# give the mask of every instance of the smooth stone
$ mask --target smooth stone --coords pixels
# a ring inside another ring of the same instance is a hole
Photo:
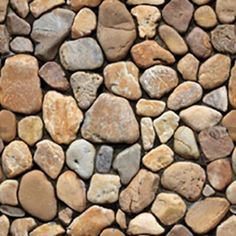
[[[236,228],[236,216],[231,216],[228,218],[220,224],[217,228],[216,232],[216,236],[234,236]]]
[[[20,208],[7,205],[1,205],[0,208],[0,212],[5,215],[16,218],[21,218],[25,216],[25,212]]]
[[[4,215],[3,215],[1,216],[0,217],[0,236],[8,236],[9,231],[10,227],[10,222],[8,218]],[[0,4],[0,8],[1,10],[1,6]]]
[[[232,107],[235,108],[236,108],[236,63],[235,61],[234,65],[231,70],[231,74],[229,80],[228,87],[228,91],[229,101]]]
[[[153,125],[152,119],[149,117],[143,117],[145,118],[141,118],[140,125],[141,133],[142,145],[145,151],[152,149],[154,145],[156,134],[155,136],[155,131]]]
[[[34,49],[33,50],[33,45],[30,39],[23,37],[20,36],[16,37],[11,41],[10,46],[11,50],[18,53],[32,53]]]
[[[119,208],[116,214],[116,222],[120,227],[122,229],[126,229],[127,227],[127,222],[125,213],[120,209]]]
[[[4,21],[7,13],[7,9],[9,1],[10,0],[2,0],[0,3],[0,23]]]
[[[71,1],[67,1],[67,3],[73,10],[77,11],[84,7],[87,7],[92,8],[96,7],[100,4],[102,0],[69,0]]]
[[[0,185],[0,202],[1,204],[5,204],[14,206],[18,205],[17,193],[18,189],[18,181],[16,180],[4,180]]]
[[[188,228],[183,225],[177,224],[169,231],[169,233],[165,236],[193,236],[193,235],[189,230]]]
[[[17,123],[15,114],[10,111],[4,109],[0,111],[0,136],[3,142],[9,142],[16,138],[16,129]]]
[[[236,126],[236,110],[232,110],[224,116],[222,120],[222,125],[227,128],[227,130],[230,136],[233,141],[236,141],[236,128],[235,130]]]
[[[204,187],[202,192],[203,196],[208,197],[213,196],[216,192],[215,191],[210,185],[206,184],[205,187]]]
[[[23,218],[14,220],[11,225],[10,230],[11,235],[14,236],[28,236],[30,231],[32,231],[37,225],[36,221],[32,218],[30,217],[26,217],[28,218]]]
[[[202,5],[206,4],[212,0],[191,0],[192,2],[198,5]]]
[[[29,11],[29,3],[28,5],[29,0],[10,0],[11,5],[12,7],[17,13],[20,17],[24,18],[28,15]]]
[[[201,27],[206,28],[210,28],[214,27],[217,23],[217,19],[216,15],[214,11],[210,6],[205,5],[198,8],[197,9],[194,13],[194,19],[197,24]]]
[[[29,236],[44,236],[46,231],[47,235],[48,236],[57,236],[62,235],[66,232],[65,231],[62,226],[58,224],[55,222],[50,222],[41,225],[36,228],[31,232],[30,232]]]
[[[58,212],[58,218],[62,224],[67,226],[68,225],[71,223],[73,214],[73,210],[72,210],[68,207],[67,207],[63,209]]]
[[[115,228],[108,228],[104,230],[103,230],[101,234],[99,235],[102,236],[125,236],[125,234],[124,234],[119,230]]]
[[[99,149],[98,151],[95,160],[96,158],[95,166],[96,164],[96,170],[101,173],[106,173],[110,172],[111,166],[112,166],[113,156],[114,149],[110,146],[106,145],[102,145]]]
[[[236,17],[236,6],[234,1],[230,0],[217,0],[216,3],[216,8],[215,6],[216,13],[221,23],[233,23]]]
[[[2,54],[9,53],[10,50],[9,47],[10,36],[6,26],[4,25],[0,25],[0,53]]]
[[[232,159],[231,159],[233,171],[234,171],[234,175],[236,172],[236,148],[234,148],[232,155]]]
[[[236,181],[234,181],[227,187],[226,192],[226,196],[230,203],[232,204],[236,204]]]
[[[134,5],[146,4],[155,5],[160,5],[164,3],[166,1],[164,0],[127,0],[127,4]]]

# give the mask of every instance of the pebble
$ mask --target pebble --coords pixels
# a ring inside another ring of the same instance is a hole
[[[141,146],[137,143],[125,149],[119,153],[118,154],[113,162],[113,168],[118,171],[121,181],[121,182],[123,185],[127,185],[130,181],[137,173],[140,167],[141,151]]]
[[[227,128],[229,134],[233,141],[236,141],[236,129],[235,131],[236,123],[236,119],[235,121],[236,114],[236,110],[232,110],[224,116],[222,121],[222,125]]]
[[[159,21],[161,17],[161,14],[158,8],[153,6],[141,5],[140,5],[131,9],[131,14],[137,19],[138,25],[139,37],[142,38],[152,38],[154,37],[156,33],[157,21]]]
[[[2,23],[5,19],[7,13],[7,9],[9,1],[10,0],[2,0],[0,4],[0,23]]]
[[[176,131],[174,135],[174,150],[177,154],[186,159],[191,159],[195,160],[199,158],[200,156],[199,148],[198,147],[194,133],[189,127],[185,126],[180,126]]]
[[[29,0],[10,0],[11,5],[12,7],[17,13],[20,17],[24,18],[28,15],[29,11],[29,3],[28,5]]]
[[[142,42],[135,44],[131,49],[131,55],[136,65],[141,68],[145,69],[154,65],[163,64],[173,64],[175,61],[175,57],[169,51],[162,47],[154,40],[146,40]]]
[[[121,186],[120,179],[121,178],[117,175],[105,174],[99,174],[97,173],[92,176],[87,194],[87,198],[91,203],[98,204],[109,204],[117,202],[119,197],[119,190]]]
[[[4,109],[0,111],[0,135],[1,139],[5,142],[9,142],[16,138],[16,129],[17,123],[15,114],[10,111]]]
[[[216,13],[221,23],[233,23],[234,19],[235,21],[236,13],[236,6],[234,1],[230,0],[217,0],[216,3]]]
[[[201,27],[206,28],[208,28],[206,29],[214,27],[217,23],[217,19],[216,15],[214,11],[211,7],[207,5],[204,5],[196,9],[196,11],[194,13],[194,18],[195,22]]]
[[[179,115],[182,120],[189,126],[194,130],[198,132],[199,131],[209,128],[216,125],[218,123],[219,123],[222,117],[222,114],[214,109],[210,108],[206,106],[200,105],[194,105],[190,107],[181,111]]]
[[[83,119],[83,114],[77,106],[76,102],[72,96],[66,96],[62,94],[55,91],[50,91],[45,94],[43,104],[43,119],[46,129],[49,133],[53,140],[59,144],[68,144],[75,139],[78,130]]]
[[[34,161],[50,178],[55,179],[57,178],[63,167],[65,159],[65,156],[62,147],[55,143],[49,140],[46,139],[41,141],[36,144],[36,150],[33,157]]]
[[[206,184],[202,192],[203,196],[208,197],[213,196],[216,192],[215,191],[210,185]]]
[[[70,87],[69,83],[61,66],[57,63],[53,61],[48,61],[50,62],[47,62],[41,67],[39,71],[39,75],[51,88],[63,91],[66,91]]]
[[[8,53],[10,51],[9,46],[10,36],[6,26],[4,25],[0,25],[0,53],[3,54]]]
[[[0,230],[1,234],[0,235],[3,236],[8,236],[10,225],[9,219],[4,215],[0,216]],[[1,4],[0,6],[1,8]]]
[[[228,200],[229,200],[231,204],[236,204],[236,181],[234,181],[227,187],[226,192],[226,196]]]
[[[151,210],[154,215],[165,225],[172,225],[176,223],[185,216],[186,208],[187,208],[185,203],[182,198],[178,195],[173,193],[161,193],[159,194],[158,194],[152,206]]]
[[[164,0],[127,0],[127,4],[134,5],[145,4],[156,5],[160,5],[164,3],[166,1]]]
[[[81,212],[86,209],[86,191],[84,182],[76,176],[78,175],[72,171],[68,170],[60,175],[57,181],[56,188],[57,197],[67,205],[71,208],[76,211]]]
[[[162,173],[161,183],[163,187],[169,190],[175,191],[176,192],[187,199],[189,201],[193,201],[197,200],[200,196],[205,182],[206,177],[205,172],[201,166],[195,163],[190,162],[186,161],[185,162],[181,161],[182,162],[178,162],[174,163],[165,169],[163,175]],[[175,177],[178,176],[178,178]]]
[[[57,236],[62,235],[66,232],[65,231],[62,226],[58,224],[55,222],[48,222],[50,223],[46,223],[39,226],[30,233],[29,236],[44,236],[46,231],[47,235],[48,236]]]
[[[12,236],[28,236],[30,231],[32,231],[37,225],[36,221],[32,218],[30,217],[26,217],[28,218],[23,218],[17,219],[13,221],[10,228],[10,232]]]
[[[126,99],[106,93],[104,93],[99,96],[91,107],[86,113],[84,122],[81,131],[82,137],[92,142],[99,143],[107,142],[108,143],[126,143],[130,144],[135,142],[139,137],[139,126],[132,109],[129,103]]]
[[[180,119],[178,115],[172,111],[167,111],[159,117],[154,120],[153,123],[155,130],[159,139],[161,143],[166,143],[173,135],[176,129],[179,125],[179,121]]]
[[[36,217],[44,221],[49,221],[53,219],[56,215],[57,211],[57,202],[54,191],[53,185],[47,179],[44,173],[38,170],[34,170],[25,174],[21,179],[18,193],[18,197],[21,205],[25,211],[26,211],[31,215]]]
[[[94,12],[89,8],[84,8],[79,11],[74,19],[74,21],[71,30],[71,34],[73,39],[75,39],[90,35],[96,28],[97,24],[97,18]]]
[[[66,163],[68,167],[75,171],[79,176],[85,179],[89,179],[92,176],[94,168],[94,162],[96,151],[93,145],[87,141],[83,139],[78,139],[70,144],[70,145],[66,152]]]
[[[201,131],[198,137],[201,148],[204,154],[208,161],[211,161],[216,159],[223,158],[231,154],[232,150],[233,150],[234,146],[233,142],[228,133],[225,127],[219,126],[215,126]]]
[[[236,228],[236,216],[230,216],[230,217],[221,223],[217,228],[216,235],[219,236],[234,236]]]
[[[232,155],[232,160],[231,158],[232,163],[232,167],[235,174],[236,172],[236,149],[234,148]]]
[[[189,229],[184,226],[185,225],[176,224],[169,232],[166,236],[193,236],[193,235],[189,230]]]
[[[100,4],[102,0],[71,0],[66,2],[68,3],[66,4],[70,5],[70,6],[73,10],[77,11],[84,7],[96,7]]]
[[[159,99],[160,98],[171,91],[172,90],[177,86],[179,81],[178,78],[176,71],[171,68],[171,67],[159,65],[156,65],[144,71],[140,78],[140,82],[143,88],[148,94],[151,98],[155,98]]]
[[[6,59],[5,64],[2,68],[1,73],[1,79],[0,83],[1,91],[1,105],[6,108],[15,112],[26,114],[30,114],[38,112],[41,108],[42,104],[42,92],[40,86],[40,80],[38,76],[38,63],[35,57],[29,55],[23,54],[19,54],[14,56],[13,56]]]
[[[70,224],[72,220],[73,212],[69,207],[67,207],[59,211],[58,216],[59,219],[62,224],[67,226],[68,225]]]
[[[66,70],[74,71],[81,70],[89,70],[96,69],[102,66],[104,59],[102,51],[100,47],[95,39],[88,37],[84,37],[86,38],[81,38],[76,40],[64,42],[60,48],[60,60],[63,66]]]
[[[139,83],[139,70],[133,62],[127,61],[128,62],[122,61],[124,62],[118,62],[110,64],[109,64],[105,67],[103,72],[105,85],[108,90],[115,94],[126,98],[132,100],[136,100],[140,98],[142,94]]]
[[[159,187],[159,177],[158,175],[144,169],[140,169],[138,173],[132,180],[129,184],[125,189],[121,191],[119,198],[119,203],[122,210],[128,213],[138,213],[140,212],[148,206],[149,206],[154,199],[157,191]]]
[[[6,146],[2,154],[2,164],[3,170],[5,174],[8,178],[12,178],[19,175],[32,167],[32,156],[30,151],[27,145],[22,141],[15,140]]]
[[[20,36],[16,37],[11,41],[10,46],[11,50],[18,53],[32,53],[34,49],[33,50],[33,45],[31,41],[30,40],[30,39],[23,37]]]
[[[115,228],[108,228],[104,230],[103,230],[101,234],[99,235],[102,236],[125,236],[121,231]]]
[[[185,217],[185,221],[186,223],[193,231],[194,232],[198,234],[204,234],[208,233],[211,229],[215,228],[220,221],[224,218],[229,209],[229,204],[227,200],[223,198],[215,197],[211,197],[213,198],[207,198],[196,203],[189,209]]]
[[[115,218],[114,212],[112,210],[102,207],[94,205],[89,208],[79,216],[75,218],[71,224],[69,226],[67,230],[67,234],[70,236],[83,236],[87,234],[88,235],[99,235],[101,231],[105,228],[109,226],[114,222]]]
[[[171,164],[174,160],[174,153],[167,145],[163,144],[157,147],[156,147],[150,151],[146,154],[144,156],[142,159],[142,161],[145,167],[146,167],[152,171],[155,172],[157,172],[162,169],[165,168]]]
[[[74,96],[77,101],[78,105],[81,109],[88,109],[93,103],[96,100],[97,96],[97,92],[99,88],[103,82],[103,77],[98,74],[94,73],[88,73],[80,71],[73,74],[72,75],[70,79],[70,84],[72,88]]]
[[[161,38],[167,46],[171,52],[177,55],[183,55],[187,53],[188,49],[188,48],[184,40],[177,31],[173,28],[167,25],[164,24],[159,27],[158,31]]]
[[[7,205],[1,205],[0,207],[0,211],[1,213],[11,217],[17,218],[21,218],[25,216],[25,212],[20,208]]]
[[[1,204],[5,204],[14,206],[18,205],[17,193],[18,187],[18,181],[16,180],[4,180],[0,185],[0,202]]]
[[[153,125],[152,119],[149,117],[143,117],[145,118],[141,118],[140,124],[141,134],[142,144],[145,151],[152,149],[154,145],[156,134],[155,136],[155,131]]]
[[[99,149],[98,153],[97,151],[95,166],[96,164],[96,170],[101,173],[106,173],[110,172],[111,167],[113,159],[113,155],[114,149],[110,146],[106,145],[102,145]]]
[[[235,108],[236,108],[236,63],[235,61],[234,65],[231,70],[231,74],[228,85],[229,101],[232,107]]]
[[[120,209],[119,208],[116,214],[116,222],[120,227],[122,229],[126,229],[127,227],[127,222],[125,213]]]

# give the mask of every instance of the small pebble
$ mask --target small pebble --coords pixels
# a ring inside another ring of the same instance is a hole
[[[202,193],[205,197],[209,197],[214,195],[216,192],[215,191],[210,185],[206,184],[202,192]]]
[[[228,200],[229,200],[231,204],[236,204],[236,181],[234,181],[227,187],[226,192],[226,196]]]
[[[2,54],[9,53],[10,50],[9,47],[10,36],[6,26],[4,25],[0,25],[0,53]],[[1,5],[0,8],[1,10]]]
[[[16,37],[11,41],[10,46],[11,50],[17,53],[32,53],[34,49],[33,50],[33,45],[31,41],[30,40],[30,39],[24,37],[19,36],[17,37]]]
[[[7,205],[1,205],[0,207],[0,211],[1,213],[6,215],[10,217],[19,218],[23,217],[25,216],[25,212],[20,208]]]
[[[126,229],[127,227],[126,215],[125,214],[121,209],[118,209],[117,213],[116,214],[116,221],[118,225],[119,225],[121,229]]]
[[[145,118],[141,118],[140,125],[141,130],[141,134],[142,144],[145,151],[150,149],[153,148],[156,135],[155,136],[155,131],[153,125],[152,119],[149,117],[143,117]]]
[[[205,5],[198,8],[197,9],[194,13],[194,19],[197,24],[201,27],[206,28],[210,28],[214,27],[217,23],[217,19],[216,15],[214,11],[210,6]]]
[[[70,224],[72,220],[73,211],[68,207],[67,207],[63,209],[58,212],[58,217],[60,221],[63,225],[67,225],[66,226]]]

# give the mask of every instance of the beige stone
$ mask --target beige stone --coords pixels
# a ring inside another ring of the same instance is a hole
[[[134,5],[145,4],[156,5],[160,5],[164,3],[166,1],[164,0],[127,0],[127,4]]]
[[[10,37],[9,33],[6,26],[2,24],[0,26],[0,52],[1,54],[8,53],[9,53],[10,49],[9,47]]]
[[[235,121],[236,115],[236,110],[233,110],[231,111],[224,116],[222,120],[222,125],[227,128],[229,134],[233,141],[236,141],[236,119]]]
[[[13,221],[10,228],[10,232],[12,236],[28,236],[30,231],[34,229],[37,225],[36,221],[32,218],[30,217],[26,217],[28,218],[23,218],[17,219]]]
[[[119,225],[121,229],[126,229],[127,227],[127,222],[125,213],[120,209],[119,208],[116,214],[116,221],[118,225]]]
[[[7,5],[8,7],[9,0],[2,0],[0,3],[0,23],[4,21],[7,13]]]
[[[12,7],[18,14],[19,15],[23,18],[24,18],[28,15],[29,11],[29,3],[28,5],[29,0],[10,0],[11,5]]]
[[[234,181],[227,187],[226,192],[226,196],[228,200],[229,200],[231,204],[236,204],[236,181]]]
[[[47,235],[48,236],[57,236],[61,235],[66,232],[65,231],[62,226],[58,224],[55,222],[48,222],[50,223],[46,223],[39,226],[30,233],[29,236],[44,236],[46,231]]]
[[[183,225],[179,224],[176,224],[169,232],[166,236],[193,236],[193,235],[189,229]]]
[[[67,4],[69,4],[73,10],[77,11],[84,7],[96,7],[103,1],[101,0],[67,0]]]
[[[115,228],[108,228],[104,230],[103,230],[101,234],[99,235],[102,236],[125,236],[125,234],[124,234],[119,230]]]
[[[216,3],[216,12],[219,19],[221,23],[230,23],[234,21],[236,17],[236,5],[234,0],[217,0]]]
[[[8,234],[10,226],[10,222],[8,218],[4,215],[3,215],[1,216],[0,217],[0,236],[8,236]]]
[[[58,212],[58,217],[60,221],[62,224],[67,226],[68,225],[69,225],[72,220],[73,210],[72,210],[68,207],[67,207],[63,209]]]
[[[141,137],[144,150],[149,150],[153,147],[155,139],[155,131],[153,125],[152,119],[148,117],[143,117],[145,118],[141,118],[140,125],[141,133]]]
[[[16,126],[17,124],[15,114],[7,110],[4,110],[4,109],[0,111],[0,136],[3,141],[8,142],[12,141],[16,136]]]
[[[236,228],[236,217],[235,215],[230,217],[224,221],[217,227],[216,236],[234,236]]]
[[[228,90],[229,100],[230,104],[234,107],[232,108],[236,108],[236,63],[235,61],[234,65],[231,70],[231,73],[228,85]]]
[[[15,206],[18,205],[17,193],[18,189],[18,181],[16,180],[4,180],[0,185],[0,203],[3,204],[11,205]]]
[[[217,20],[216,15],[213,9],[209,6],[205,5],[198,8],[197,9],[194,13],[194,19],[199,26],[205,28],[210,28],[214,27],[217,23]]]
[[[211,1],[212,0],[192,0],[192,2],[198,5],[202,5],[207,3]]]

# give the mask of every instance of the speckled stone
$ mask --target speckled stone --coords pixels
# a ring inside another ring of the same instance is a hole
[[[99,149],[98,151],[95,160],[96,158],[95,166],[96,164],[96,170],[101,173],[108,173],[110,171],[113,159],[113,153],[114,151],[112,147],[107,145],[102,145]]]
[[[145,151],[149,150],[154,146],[155,138],[156,137],[154,128],[152,120],[150,117],[143,117],[145,118],[141,118],[140,125],[141,130],[141,134],[142,144]]]

